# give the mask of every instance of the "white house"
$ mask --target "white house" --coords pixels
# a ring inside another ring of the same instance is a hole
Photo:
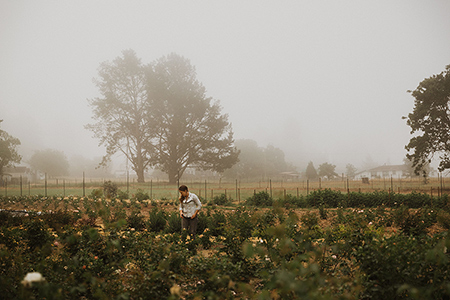
[[[403,165],[384,165],[378,167],[367,170],[360,172],[355,175],[355,179],[359,180],[363,178],[373,179],[378,178],[391,178],[389,177],[397,178],[401,178],[405,176],[407,172],[407,166]]]

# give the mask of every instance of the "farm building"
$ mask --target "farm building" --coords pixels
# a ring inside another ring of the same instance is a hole
[[[374,178],[388,178],[392,177],[397,178],[401,178],[407,175],[407,166],[405,165],[383,165],[378,167],[367,170],[360,172],[355,175],[355,179],[359,180],[363,178],[373,179]]]
[[[23,166],[17,166],[19,167],[14,167],[4,168],[3,171],[2,180],[8,182],[16,184],[20,183],[20,179],[24,183],[30,182],[32,180],[33,176],[32,172],[31,172],[30,168]]]

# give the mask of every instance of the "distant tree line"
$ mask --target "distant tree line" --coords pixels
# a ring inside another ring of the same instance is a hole
[[[280,149],[270,145],[264,148],[257,145],[256,141],[249,139],[241,139],[235,141],[236,148],[239,152],[239,161],[229,169],[224,172],[223,176],[230,179],[241,178],[259,179],[279,176],[284,172],[295,172],[296,170],[292,164],[286,162],[284,152]]]

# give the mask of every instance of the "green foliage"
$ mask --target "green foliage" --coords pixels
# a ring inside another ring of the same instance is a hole
[[[448,211],[440,208],[423,207],[415,210],[399,204],[394,209],[381,205],[377,207],[327,209],[327,227],[323,228],[317,210],[300,210],[286,209],[280,206],[265,208],[238,207],[234,210],[204,209],[199,214],[199,231],[195,240],[188,239],[186,232],[181,233],[181,221],[177,211],[170,213],[158,206],[153,207],[147,220],[141,216],[135,202],[129,210],[129,217],[113,220],[101,228],[77,221],[78,213],[67,211],[16,216],[12,219],[0,211],[0,283],[0,293],[6,299],[154,299],[270,299],[277,297],[284,299],[444,299],[449,297],[450,238],[447,231],[424,234],[429,226],[437,226],[448,219]],[[109,211],[113,216],[126,211],[127,202],[68,199],[68,206],[83,207],[83,219],[92,211]],[[31,271],[40,272],[46,280],[28,287],[20,284],[26,273]],[[59,199],[32,198],[37,202],[53,207],[57,203],[64,203]],[[142,220],[149,231],[136,229],[142,226]],[[328,192],[321,194],[325,204]],[[29,200],[14,198],[22,203]]]
[[[164,230],[167,222],[165,212],[162,210],[157,209],[159,208],[154,207],[149,213],[149,217],[147,225],[147,229],[152,232],[160,232]]]
[[[14,163],[18,163],[21,161],[21,157],[18,153],[18,147],[20,144],[20,140],[10,135],[6,132],[0,129],[0,175],[4,174],[3,173],[3,168],[8,166]],[[0,124],[1,122],[4,120],[0,120]],[[0,183],[2,183],[1,178]]]
[[[221,205],[222,206],[231,204],[232,201],[230,196],[228,199],[226,194],[222,194],[219,196],[214,196],[212,202],[217,205]]]
[[[169,215],[167,219],[167,226],[165,232],[168,233],[180,233],[181,231],[181,220],[180,216],[178,212],[174,212],[170,214]]]
[[[145,225],[144,218],[140,213],[139,211],[132,211],[130,215],[127,217],[126,222],[127,220],[127,225],[129,228],[133,228],[136,230],[141,230],[145,228]]]
[[[445,260],[438,263],[434,258],[431,260],[427,258],[428,254],[438,246],[437,241],[426,236],[420,239],[413,237],[401,235],[396,235],[389,238],[377,239],[373,240],[358,247],[354,257],[361,269],[365,274],[363,298],[382,299],[404,299],[410,299],[410,293],[416,299],[442,299],[443,295],[449,296],[446,280],[448,280],[448,275],[440,275],[433,277],[435,272],[448,264],[448,256],[444,254]],[[406,290],[410,289],[409,293]]]
[[[66,211],[57,210],[59,211],[44,214],[42,218],[43,220],[49,227],[58,232],[61,232],[67,226],[73,226],[76,221],[76,220],[75,216],[71,213]]]
[[[295,196],[290,195],[292,194],[288,194],[282,199],[278,199],[277,202],[278,202],[283,206],[287,208],[292,207],[302,208],[306,208],[308,205],[308,204],[305,197],[303,195]]]
[[[326,189],[322,190],[317,190],[310,193],[306,198],[306,201],[310,207],[311,206],[319,207],[324,205],[328,207],[337,207],[342,206],[346,198],[345,197],[340,191],[333,191],[330,189]]]
[[[262,191],[253,195],[253,196],[246,199],[246,205],[261,207],[265,207],[272,206],[273,202],[273,200],[271,196],[266,192]]]
[[[322,204],[319,208],[319,214],[320,218],[324,220],[327,219],[328,215],[328,212]]]
[[[448,230],[449,228],[450,230],[450,213],[446,211],[439,211],[436,216],[437,222],[443,227]]]
[[[426,234],[426,229],[435,223],[436,223],[436,213],[429,209],[423,208],[416,211],[411,211],[408,207],[404,206],[400,206],[394,213],[394,221],[403,231],[406,235],[410,235],[417,236]]]
[[[137,193],[134,195],[134,199],[138,201],[141,201],[150,199],[150,195],[149,197],[148,193],[144,193],[144,191],[140,189],[139,189]]]
[[[103,184],[103,193],[107,199],[112,199],[116,198],[118,192],[118,188],[117,184],[109,180],[110,181],[105,181]]]
[[[129,199],[129,196],[128,192],[120,190],[118,190],[117,194],[117,198],[121,200],[124,200]]]
[[[308,211],[300,217],[300,220],[304,226],[305,225],[308,229],[311,229],[318,225],[319,219],[316,213]]]
[[[25,233],[24,238],[26,239],[28,247],[29,247],[30,251],[34,251],[36,248],[40,248],[44,246],[48,242],[51,240],[50,234],[47,230],[46,225],[42,220],[37,219],[35,220],[30,220],[25,226]]]
[[[439,153],[439,157],[440,161],[439,166],[440,171],[450,168],[450,147],[448,142],[450,139],[450,122],[448,116],[448,107],[450,99],[450,65],[448,65],[443,72],[437,75],[424,79],[411,94],[415,99],[413,112],[408,115],[407,123],[411,128],[411,134],[414,134],[406,148],[407,152],[414,151],[407,154],[407,158],[412,161],[414,167],[417,174],[426,167],[435,153]]]
[[[100,189],[93,189],[89,197],[94,199],[101,198],[103,195],[103,191]]]
[[[207,227],[210,231],[212,235],[216,236],[220,236],[224,235],[225,231],[225,226],[227,223],[227,217],[224,213],[220,211],[216,211],[212,214],[211,215],[209,210],[207,215],[208,219]]]
[[[324,163],[318,166],[318,175],[321,177],[326,177],[327,179],[331,179],[338,176],[338,175],[335,171],[336,166],[329,163]]]

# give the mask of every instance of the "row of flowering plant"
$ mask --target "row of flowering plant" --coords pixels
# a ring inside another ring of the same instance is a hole
[[[440,299],[450,296],[448,268],[450,267],[448,225],[449,207],[426,206],[419,208],[410,208],[403,204],[393,207],[381,204],[375,207],[331,208],[326,205],[329,201],[324,193],[321,209],[309,208],[305,209],[287,208],[278,200],[271,207],[235,206],[223,207],[205,206],[199,215],[198,230],[195,239],[182,230],[177,207],[163,204],[149,205],[142,201],[131,201],[79,198],[1,198],[0,225],[0,293],[5,299],[201,299],[304,299]]]

